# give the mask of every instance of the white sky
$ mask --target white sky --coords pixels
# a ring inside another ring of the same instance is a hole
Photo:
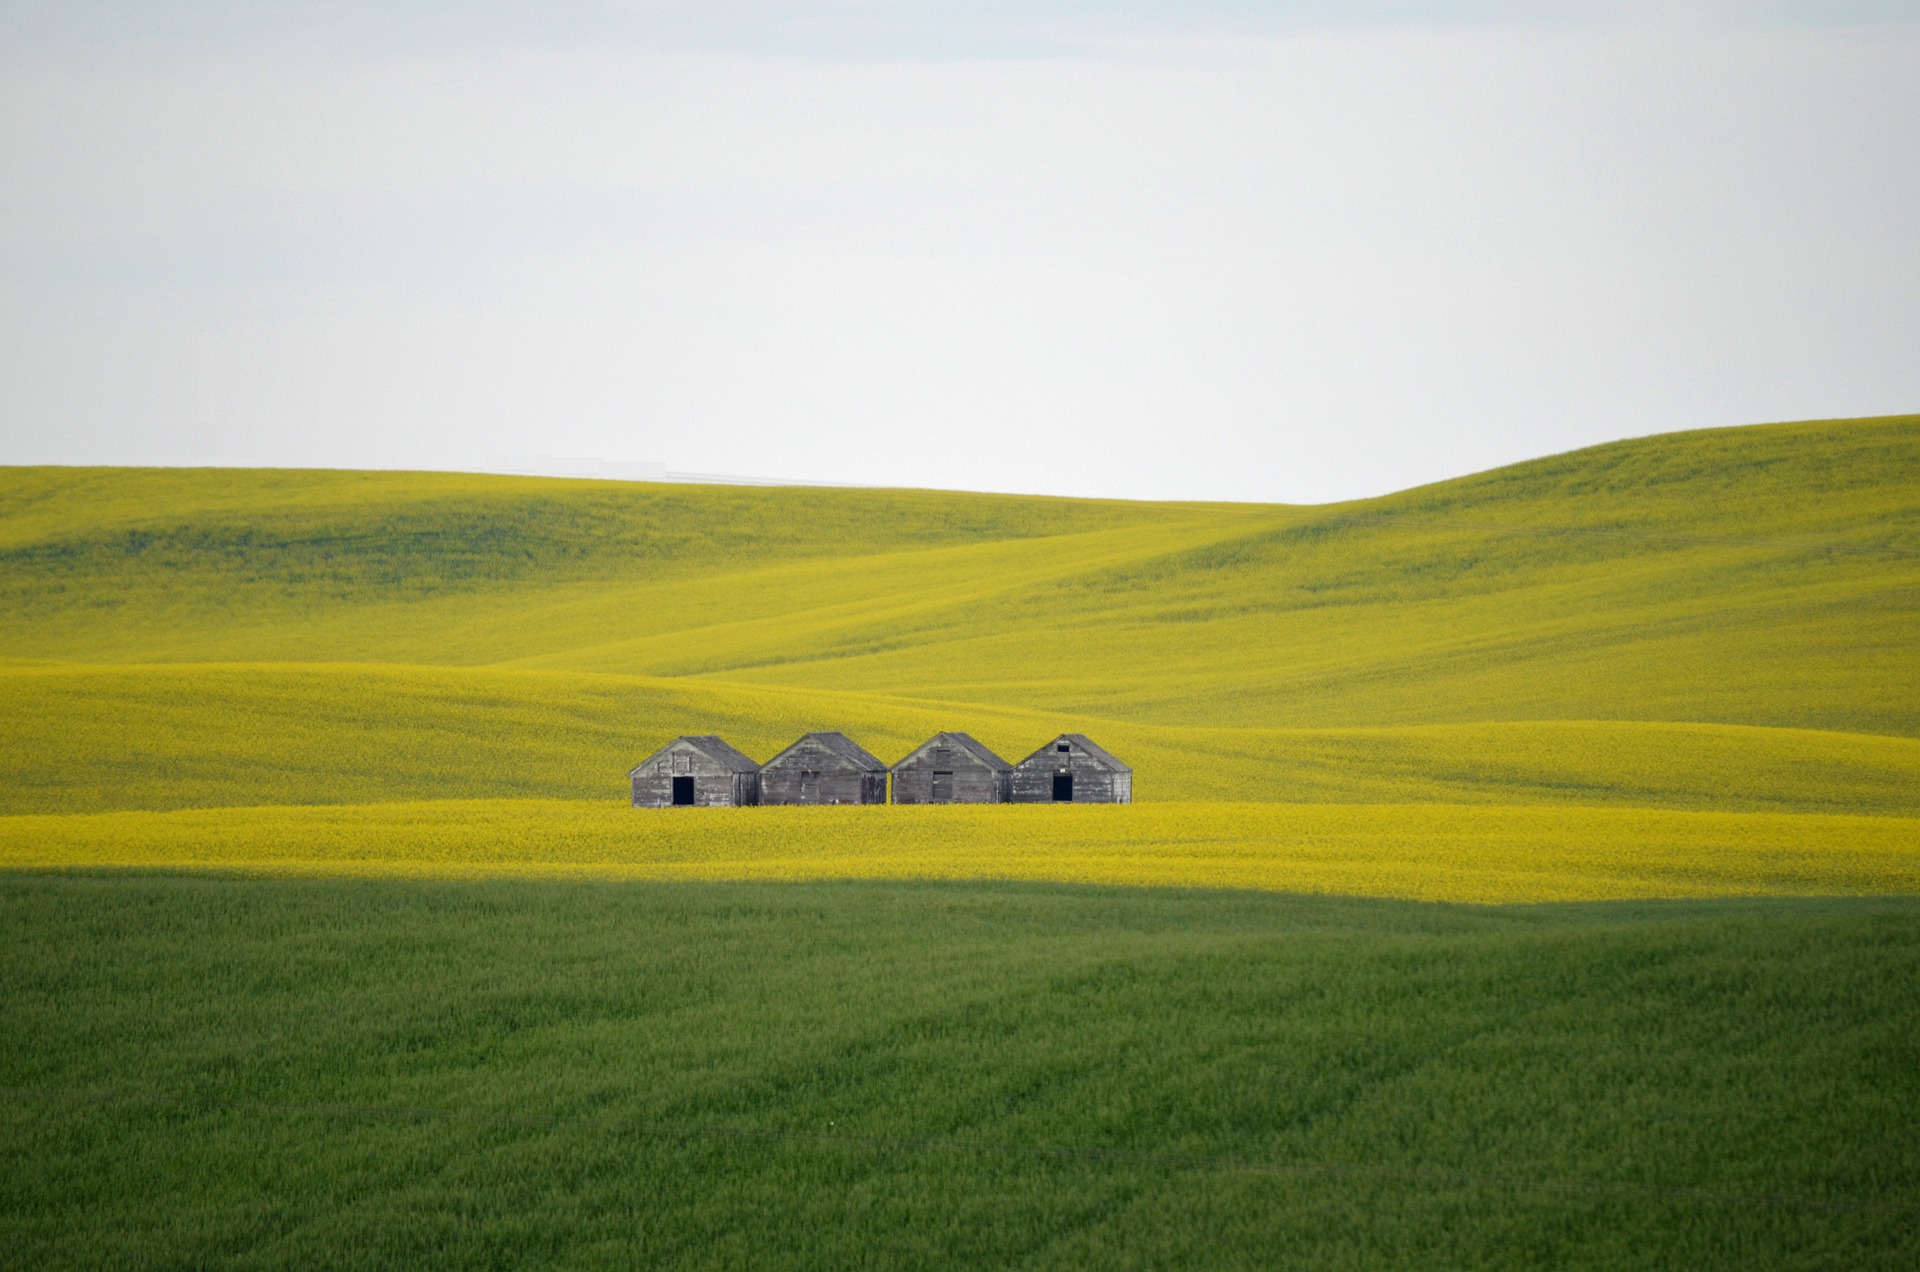
[[[1597,441],[1686,427],[1920,410],[1920,14],[1915,5],[1669,5],[988,3],[450,4],[290,5],[0,4],[0,462],[270,464],[484,469],[537,454],[662,462],[677,470],[1068,494],[1313,501],[1372,494]]]

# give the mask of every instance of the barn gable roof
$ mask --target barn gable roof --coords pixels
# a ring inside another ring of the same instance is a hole
[[[661,748],[628,772],[630,777],[655,761],[678,744],[685,743],[734,774],[757,772],[761,766],[716,735],[682,735]]]
[[[1000,757],[970,735],[963,732],[942,731],[911,751],[893,767],[898,767],[935,744],[945,741],[965,751],[996,772],[1012,772],[1013,765]]]
[[[1081,733],[1063,733],[1039,748],[1019,763],[1024,765],[1040,759],[1049,754],[1058,743],[1064,741],[1069,742],[1080,749],[1102,766],[1111,771],[1132,774],[1132,768]]]
[[[764,767],[770,767],[779,763],[798,747],[810,741],[815,742],[855,767],[868,772],[890,772],[889,767],[844,734],[836,731],[809,732],[768,761]]]

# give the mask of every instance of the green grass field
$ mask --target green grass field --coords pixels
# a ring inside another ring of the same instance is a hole
[[[1911,1268],[1920,1224],[1920,909],[1912,899],[1655,903],[1480,909],[1399,902],[1005,884],[607,885],[35,876],[0,882],[5,1027],[0,1058],[0,1260],[19,1267],[753,1266]]]
[[[1920,1260],[1920,1139],[1913,1131],[1920,880],[1920,416],[1684,433],[1608,445],[1372,500],[1322,507],[1133,503],[907,491],[696,487],[435,474],[0,468],[0,1095],[0,1262],[9,1266],[1088,1265],[1904,1267]],[[965,729],[1014,759],[1065,728],[1086,731],[1134,764],[1136,805],[1122,808],[627,810],[624,770],[676,733],[718,731],[759,759],[814,728],[841,728],[890,761],[938,729]]]

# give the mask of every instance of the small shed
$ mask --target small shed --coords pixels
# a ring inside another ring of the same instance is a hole
[[[684,735],[672,741],[630,771],[634,807],[712,806],[748,806],[760,803],[759,765],[716,735]]]
[[[893,802],[897,804],[998,803],[1010,801],[1013,766],[964,732],[940,732],[892,766]]]
[[[888,767],[845,735],[834,731],[807,733],[760,768],[760,792],[762,804],[884,804],[887,798]]]
[[[1131,768],[1080,733],[1064,733],[1014,766],[1012,774],[1012,801],[1019,802],[1131,803]]]

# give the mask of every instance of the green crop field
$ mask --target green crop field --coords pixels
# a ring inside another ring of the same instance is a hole
[[[209,879],[132,876],[0,880],[0,984],[6,985],[0,1259],[26,1267],[756,1266],[1323,1267],[1911,1267],[1920,1212],[1920,1033],[1920,905],[1897,899],[1490,907],[1009,884],[626,885]]]
[[[413,473],[0,468],[0,1095],[0,1266],[1090,1265],[1911,1267],[1920,1257],[1920,910],[1920,416],[1690,432],[1619,443],[1336,506],[1152,504],[914,491],[711,487]],[[624,771],[676,733],[719,732],[758,760],[820,728],[841,728],[889,762],[940,728],[966,730],[1015,760],[1065,728],[1087,732],[1135,766],[1132,807],[630,810]]]

